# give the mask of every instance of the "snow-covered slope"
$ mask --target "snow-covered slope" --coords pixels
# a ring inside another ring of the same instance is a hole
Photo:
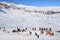
[[[60,27],[60,7],[51,7],[53,6],[49,7],[40,7],[28,6],[20,4],[9,3],[5,2],[0,2],[0,27],[4,27],[2,26],[9,27],[17,27],[15,26],[24,27]]]

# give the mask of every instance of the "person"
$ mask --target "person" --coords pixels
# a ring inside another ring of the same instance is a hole
[[[37,38],[39,38],[39,35],[37,35]]]
[[[22,32],[21,31],[18,27],[17,30],[18,32]]]
[[[46,31],[46,35],[50,35],[51,32],[50,31]]]
[[[45,28],[40,29],[43,31],[44,29]]]
[[[37,33],[34,34],[37,36]]]
[[[60,33],[60,29],[59,31],[55,31],[59,33]]]
[[[17,32],[17,30],[13,29],[12,31],[13,33]]]
[[[52,31],[50,27],[49,29],[51,31]]]
[[[24,29],[27,30],[27,28]]]
[[[36,35],[38,39],[39,37],[39,36],[36,32],[35,35],[35,37]]]
[[[22,31],[17,27],[17,31],[20,32]]]
[[[44,34],[44,31],[43,30],[39,31],[42,33],[40,34]]]
[[[46,28],[46,31],[48,31],[48,28]]]
[[[26,32],[26,30],[24,29],[22,29],[22,32]]]
[[[32,30],[36,31],[36,28],[32,28]]]
[[[3,29],[4,33],[5,31],[5,26]]]
[[[41,30],[41,28],[38,29]]]
[[[1,28],[0,27],[0,29],[1,29]]]
[[[54,33],[51,33],[50,36],[54,36]]]
[[[30,30],[29,32],[30,36],[32,33]]]

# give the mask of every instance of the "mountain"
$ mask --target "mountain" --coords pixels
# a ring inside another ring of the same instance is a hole
[[[9,3],[5,2],[0,2],[0,27],[18,27],[16,26],[23,27],[60,27],[60,5],[59,7],[55,6],[54,8],[54,6],[46,7],[42,7],[28,6],[20,4]]]

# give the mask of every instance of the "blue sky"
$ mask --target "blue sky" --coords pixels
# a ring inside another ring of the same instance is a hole
[[[21,4],[33,6],[60,6],[60,0],[0,0],[0,2],[8,2],[12,3]]]

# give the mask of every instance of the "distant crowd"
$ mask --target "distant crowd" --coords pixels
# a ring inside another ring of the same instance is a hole
[[[52,28],[38,28],[39,35],[37,32],[34,33],[37,38],[39,38],[40,35],[39,34],[49,35],[50,36],[54,36],[54,32],[52,32]],[[23,28],[21,29],[17,27],[17,28],[12,30],[12,33],[16,33],[23,32],[27,32],[28,28]],[[30,28],[33,30],[29,30],[29,35],[32,35],[33,31],[37,31],[37,28]],[[6,30],[6,29],[7,28],[3,27],[3,32],[7,31]],[[60,31],[55,31],[59,33],[60,33]],[[0,29],[2,29],[1,27]],[[9,34],[9,31],[8,32]]]

